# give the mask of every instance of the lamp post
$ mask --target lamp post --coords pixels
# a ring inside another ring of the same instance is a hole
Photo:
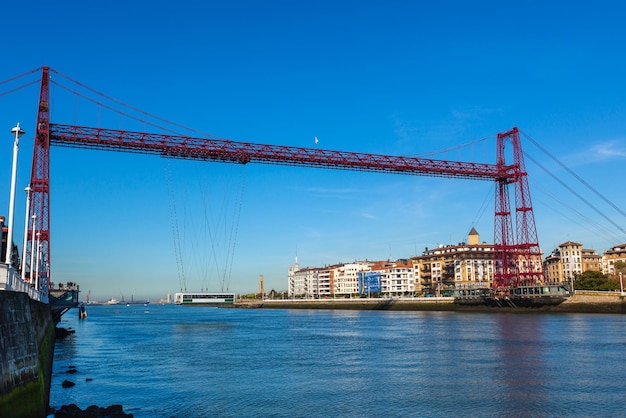
[[[41,233],[39,231],[37,234],[37,251],[35,269],[35,278],[34,285],[35,283],[35,288],[38,292],[39,288],[39,270],[40,258],[41,248],[40,237]]]
[[[14,134],[14,142],[13,153],[12,170],[11,187],[9,207],[8,233],[7,238],[7,245],[5,261],[7,265],[11,265],[13,241],[12,242],[14,217],[14,208],[15,194],[17,171],[17,166],[19,143],[19,138],[26,132],[20,128],[19,123],[10,131]]]
[[[33,284],[35,279],[35,277],[33,277],[34,266],[35,248],[35,235],[36,221],[37,215],[33,213],[32,218],[32,228],[31,243],[30,264],[30,280],[31,284]]]
[[[30,217],[30,194],[32,190],[30,185],[24,189],[27,195],[26,204],[25,223],[24,230],[23,247],[22,251],[21,274],[22,280],[25,280],[26,266],[26,248],[28,237],[28,229]]]
[[[622,278],[623,274],[620,270],[619,274],[620,280],[620,284],[621,296],[624,296],[624,291],[623,282]]]

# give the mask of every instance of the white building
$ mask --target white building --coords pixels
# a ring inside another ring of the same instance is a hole
[[[350,295],[358,293],[358,273],[362,271],[370,271],[370,263],[366,262],[356,262],[352,263],[338,265],[333,267],[331,276],[333,288],[333,294],[338,295]]]

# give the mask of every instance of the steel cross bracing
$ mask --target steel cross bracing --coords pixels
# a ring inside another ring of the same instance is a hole
[[[164,157],[245,164],[249,162],[376,172],[382,172],[412,175],[424,175],[491,180],[498,177],[500,171],[496,165],[425,159],[421,158],[360,153],[253,143],[148,133],[114,130],[55,124],[50,124],[50,141],[52,145],[70,147],[91,148],[160,155]]]
[[[33,197],[31,201],[31,213],[36,215],[34,234],[29,230],[29,242],[32,234],[40,245],[43,256],[49,266],[49,215],[49,149],[51,145],[70,147],[89,148],[158,155],[163,157],[234,163],[261,163],[412,175],[422,175],[496,181],[498,187],[495,206],[494,254],[495,269],[494,280],[497,287],[508,287],[543,279],[541,256],[538,244],[523,157],[517,128],[498,136],[498,156],[496,164],[487,164],[339,151],[232,141],[228,140],[136,132],[55,124],[50,123],[48,96],[48,67],[44,67],[43,71],[31,182]],[[517,244],[513,233],[508,190],[510,185],[515,185]],[[507,140],[513,144],[514,163],[510,166],[505,163],[504,151]]]

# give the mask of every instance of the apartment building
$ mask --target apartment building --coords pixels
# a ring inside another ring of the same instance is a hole
[[[593,249],[588,249],[582,248],[582,268],[583,272],[586,271],[596,271],[601,272],[603,264],[602,259],[603,261],[603,256],[599,254]]]
[[[415,271],[414,264],[411,260],[405,259],[401,259],[394,261],[379,261],[370,263],[370,268],[371,274],[359,275],[360,279],[364,285],[359,288],[360,293],[370,290],[368,286],[373,289],[376,284],[375,280],[380,279],[380,292],[386,295],[393,296],[413,296],[416,290],[415,281]]]
[[[353,262],[355,263],[341,264],[332,267],[332,286],[331,293],[335,295],[342,296],[357,294],[359,290],[359,272],[367,271],[371,270],[369,262]]]
[[[309,267],[301,269],[297,269],[297,262],[295,268],[291,265],[289,271],[288,292],[289,297],[312,297],[314,298],[319,297],[320,292],[319,281],[319,269]]]
[[[577,275],[582,274],[583,270],[582,256],[583,250],[582,243],[568,241],[558,245],[544,261],[544,270],[546,273],[547,282],[552,283],[557,283],[569,281]]]
[[[442,245],[434,249],[425,249],[423,255],[412,258],[415,268],[416,293],[425,293],[440,294],[449,293],[457,288],[478,287],[488,287],[492,285],[494,273],[493,262],[493,244],[481,243],[478,232],[473,227],[468,235],[468,243],[463,242],[456,245]]]
[[[296,263],[288,268],[288,293],[289,297],[298,297],[315,298],[333,296],[333,295],[342,296],[357,294],[359,291],[359,285],[358,276],[359,272],[370,271],[370,262],[358,262],[343,264],[338,264],[321,268],[313,267],[300,268],[296,258]]]
[[[568,241],[561,244],[548,255],[544,261],[544,269],[548,283],[557,283],[569,281],[579,275],[586,271],[603,271],[603,257],[597,253],[594,249],[584,249],[582,243]]]
[[[602,259],[602,272],[611,276],[617,274],[614,266],[615,261],[621,261],[626,263],[626,244],[620,244],[604,252]]]

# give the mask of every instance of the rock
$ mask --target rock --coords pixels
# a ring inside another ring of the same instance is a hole
[[[102,418],[106,417],[113,418],[133,418],[133,415],[124,413],[122,406],[117,404],[105,408],[94,405],[87,407],[84,411],[74,404],[64,405],[55,412],[55,418]]]
[[[71,381],[67,380],[64,380],[62,383],[62,387],[65,388],[69,388],[75,386],[75,383]]]
[[[63,339],[72,334],[75,333],[75,330],[69,330],[64,328],[56,327],[55,330],[55,335],[57,339]]]
[[[55,418],[63,418],[82,417],[83,412],[78,406],[74,404],[64,405],[58,410],[54,413]]]

